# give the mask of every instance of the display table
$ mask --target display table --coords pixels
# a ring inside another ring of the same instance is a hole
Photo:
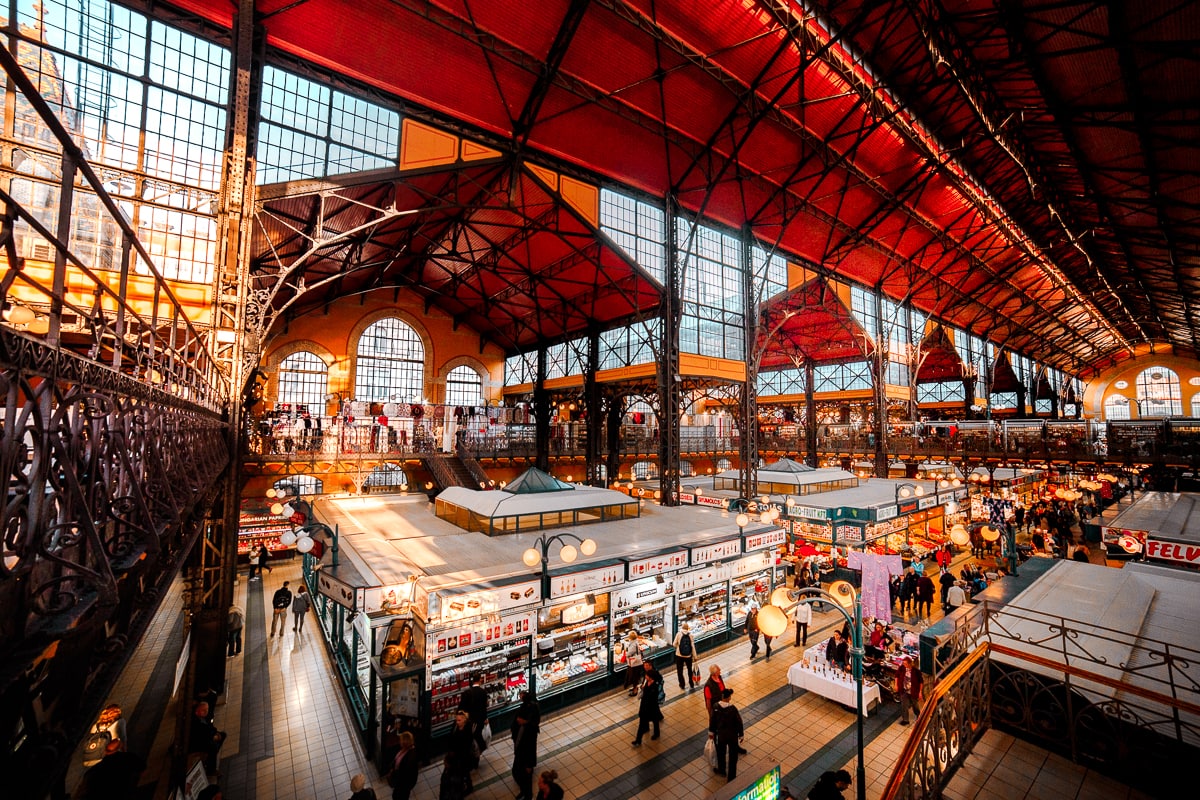
[[[824,664],[823,651],[818,662],[809,653],[818,650],[814,648],[806,653],[810,658],[810,666],[805,666],[803,661],[795,663],[788,669],[787,678],[792,690],[801,689],[815,693],[848,707],[853,708],[857,707],[857,685],[852,679],[841,679],[830,673],[823,674],[819,667],[814,669],[811,664]],[[870,710],[881,702],[879,686],[868,682],[863,686],[863,715],[867,716]]]

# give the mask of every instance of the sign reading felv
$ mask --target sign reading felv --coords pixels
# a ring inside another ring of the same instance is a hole
[[[744,536],[744,549],[746,553],[778,546],[783,544],[786,540],[786,532],[781,528],[761,533],[751,534]]]
[[[691,562],[695,565],[706,564],[739,555],[742,551],[740,539],[733,539],[728,541],[706,546],[692,548]]]
[[[677,574],[674,580],[676,593],[685,592],[698,588],[712,585],[730,579],[730,567],[725,564],[710,564],[700,568]]]
[[[688,552],[685,550],[627,562],[627,580],[634,580],[644,577],[660,574],[678,569],[688,565]]]
[[[1200,545],[1190,545],[1172,542],[1162,541],[1151,538],[1146,540],[1146,557],[1172,561],[1194,565],[1200,565]]]
[[[558,598],[581,592],[590,592],[598,589],[605,590],[623,582],[622,567],[618,564],[569,574],[552,576],[550,582],[550,598]]]

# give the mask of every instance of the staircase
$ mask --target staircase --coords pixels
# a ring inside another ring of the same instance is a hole
[[[458,486],[476,489],[480,488],[479,481],[474,478],[471,472],[459,456],[440,453],[425,455],[425,463],[442,489],[452,486]]]

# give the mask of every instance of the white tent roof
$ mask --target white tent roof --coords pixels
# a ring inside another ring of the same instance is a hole
[[[438,502],[446,502],[484,516],[492,518],[635,504],[639,501],[624,493],[608,489],[576,485],[571,490],[538,492],[527,494],[512,494],[502,490],[478,490],[461,487],[448,487],[437,496]]]

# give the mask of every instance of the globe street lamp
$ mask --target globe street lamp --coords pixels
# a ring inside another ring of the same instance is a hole
[[[266,497],[275,501],[270,508],[271,515],[285,517],[294,528],[280,535],[280,543],[286,546],[295,545],[298,552],[305,554],[312,552],[315,542],[314,533],[320,534],[328,541],[331,551],[331,566],[338,566],[339,549],[338,544],[338,530],[316,519],[310,503],[300,497],[297,487],[286,484],[267,490]],[[320,562],[313,567],[313,571],[319,571],[322,566]]]
[[[835,581],[829,588],[809,587],[801,589],[794,594],[785,587],[779,587],[773,592],[769,603],[759,611],[758,621],[761,632],[766,636],[776,637],[783,633],[787,625],[787,613],[802,603],[813,604],[829,602],[851,626],[852,644],[850,650],[856,687],[857,747],[857,800],[866,800],[864,748],[863,691],[863,671],[864,657],[861,596],[849,581]]]
[[[581,553],[585,556],[592,556],[598,547],[592,538],[582,538],[573,533],[565,532],[549,536],[544,534],[535,541],[532,547],[525,550],[522,556],[523,563],[531,568],[540,565],[543,599],[549,596],[549,549],[556,542],[562,543],[558,557],[565,563],[573,563]],[[565,541],[569,539],[578,543],[578,548]]]
[[[902,499],[906,499],[911,496],[920,497],[924,495],[925,491],[924,487],[918,484],[910,482],[899,483],[895,488],[895,500],[898,505]]]

